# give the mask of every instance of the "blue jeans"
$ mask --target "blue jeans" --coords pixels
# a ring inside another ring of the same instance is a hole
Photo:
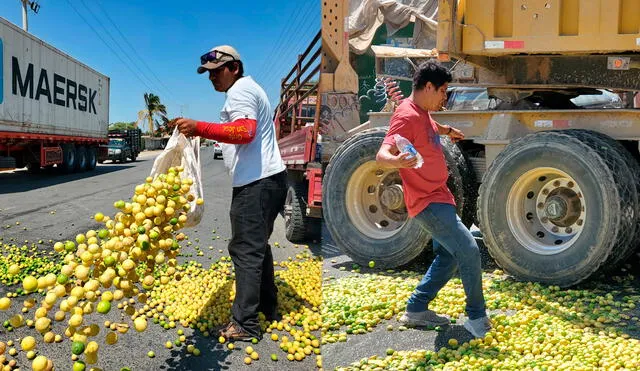
[[[425,310],[429,303],[454,275],[456,265],[459,269],[460,275],[466,296],[466,313],[471,320],[486,316],[485,302],[482,289],[481,260],[478,246],[473,236],[457,215],[454,205],[439,203],[432,203],[415,217],[424,229],[431,233],[433,242],[433,250],[436,256],[428,270],[412,294],[408,301],[406,310],[410,312],[420,312]]]

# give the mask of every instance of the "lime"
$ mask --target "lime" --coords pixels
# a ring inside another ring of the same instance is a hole
[[[71,349],[72,347],[72,353],[76,355],[79,355],[83,353],[85,349],[85,344],[82,342],[78,341],[74,341],[72,344]]]
[[[32,276],[26,276],[23,280],[23,287],[25,291],[30,292],[35,291],[38,287],[38,283],[36,278]]]
[[[146,228],[143,226],[139,226],[138,229],[138,233],[141,234],[145,234],[146,232]]]
[[[277,354],[273,353],[271,355],[271,360],[274,361],[278,361],[278,357]]]
[[[112,256],[107,256],[104,260],[104,262],[105,266],[110,267],[115,265],[116,263],[116,259]]]
[[[172,225],[176,225],[178,223],[178,219],[174,217],[175,218],[171,218],[169,222]]]
[[[94,215],[94,220],[97,222],[102,222],[104,219],[104,214],[99,212]]]
[[[16,275],[20,273],[20,268],[18,264],[13,264],[9,267],[8,272],[11,275]]]
[[[252,344],[256,344],[258,343],[258,339],[256,338],[252,338],[251,340]]]
[[[0,297],[0,310],[7,310],[11,305],[11,301],[10,299],[6,297],[2,297],[1,299]]]
[[[98,236],[100,239],[104,239],[108,237],[109,235],[109,231],[106,229],[102,229],[98,231]]]
[[[61,285],[63,285],[67,283],[69,279],[69,278],[66,274],[62,273],[60,273],[57,278],[57,283]]]
[[[76,246],[74,242],[72,241],[66,241],[65,244],[65,251],[70,252],[74,252],[76,248]]]
[[[373,261],[369,261],[368,265],[370,269],[371,268],[374,268],[375,266],[375,262]]]
[[[99,302],[96,309],[98,313],[105,314],[109,312],[111,308],[111,304],[109,301],[103,300]]]
[[[458,346],[458,342],[457,339],[453,338],[452,338],[448,340],[448,345],[453,348],[456,348]]]
[[[73,367],[73,371],[84,371],[86,368],[86,366],[84,362],[79,360],[79,361],[74,362]]]
[[[153,358],[155,357],[155,353],[152,351],[150,351],[147,353],[148,357]]]
[[[120,209],[125,207],[125,202],[123,200],[119,200],[114,203],[114,207]]]

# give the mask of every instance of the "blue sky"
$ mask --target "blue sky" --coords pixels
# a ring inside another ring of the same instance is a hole
[[[230,44],[238,50],[245,66],[245,74],[253,77],[266,91],[274,108],[277,101],[280,81],[293,66],[298,54],[302,53],[320,28],[320,2],[315,0],[289,0],[181,1],[156,0],[152,1],[128,0],[36,0],[40,7],[38,14],[29,11],[29,32],[39,38],[104,74],[110,77],[110,122],[137,120],[137,111],[144,108],[144,92],[151,92],[159,96],[168,109],[169,118],[181,115],[199,120],[218,121],[225,94],[214,91],[205,74],[199,76],[196,72],[200,55],[217,45]],[[0,16],[22,28],[21,0],[1,0],[0,5]]]

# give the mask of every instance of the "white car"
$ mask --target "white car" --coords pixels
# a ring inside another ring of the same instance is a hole
[[[218,157],[222,158],[223,154],[222,153],[222,149],[220,145],[217,141],[213,141],[214,155],[214,159],[217,159]]]

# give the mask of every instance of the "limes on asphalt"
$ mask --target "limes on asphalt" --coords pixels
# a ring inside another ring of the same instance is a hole
[[[24,278],[22,283],[25,291],[30,292],[37,290],[38,286],[38,282],[36,278],[32,276],[29,275]]]
[[[134,321],[134,327],[136,331],[140,332],[144,331],[147,327],[147,322],[146,318],[142,317],[137,317]]]
[[[73,371],[84,371],[86,368],[86,364],[82,361],[79,360],[79,361],[74,362],[73,367]]]
[[[20,344],[23,351],[29,351],[35,348],[36,344],[35,338],[31,336],[26,336],[21,340]]]
[[[1,299],[0,297],[0,310],[8,310],[11,305],[11,301],[10,299],[6,297],[2,297]]]
[[[85,349],[85,344],[82,342],[78,341],[74,341],[71,346],[72,353],[76,355],[79,355],[83,353]]]
[[[97,222],[102,222],[104,219],[104,214],[100,212],[99,212],[94,215],[94,220]]]
[[[97,312],[103,314],[105,314],[109,312],[111,308],[111,304],[109,301],[103,300],[99,302],[96,308]]]
[[[42,356],[37,356],[32,362],[32,367],[33,371],[45,371],[48,367],[48,359],[44,356],[40,355]]]
[[[375,266],[375,262],[373,261],[369,261],[368,265],[370,269],[371,268],[374,268]]]
[[[448,345],[453,348],[456,348],[458,346],[458,342],[457,339],[453,338],[452,338],[448,340]]]

